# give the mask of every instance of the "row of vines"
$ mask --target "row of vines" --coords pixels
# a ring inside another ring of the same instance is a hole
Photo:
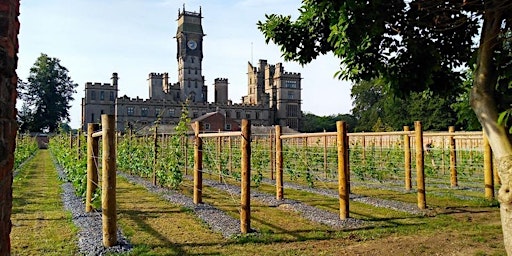
[[[28,136],[18,136],[16,142],[16,148],[14,154],[14,169],[16,170],[23,163],[29,158],[34,155],[37,150],[38,150],[38,146],[37,142],[35,138],[27,135]]]

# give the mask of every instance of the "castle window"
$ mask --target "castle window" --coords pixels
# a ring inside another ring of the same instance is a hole
[[[206,130],[210,130],[210,128],[211,128],[209,123],[205,123],[204,125],[204,129]]]
[[[194,63],[194,59],[195,58],[191,57],[191,63]]]
[[[102,110],[100,112],[102,116],[104,114],[104,110]]]
[[[188,74],[190,74],[191,73],[189,68],[188,70]]]
[[[197,118],[198,117],[198,113],[197,112],[193,112],[193,118]]]
[[[231,124],[227,123],[225,126],[225,130],[231,130]]]
[[[251,114],[250,113],[246,113],[246,119],[251,119]]]
[[[225,114],[226,118],[230,118],[231,116],[229,111],[225,111],[227,112]]]
[[[260,119],[260,114],[261,113],[257,112],[255,114],[255,119]]]
[[[241,118],[241,114],[238,110],[236,113],[236,119],[240,119]]]
[[[169,115],[170,117],[174,117],[175,115],[175,109],[169,109]]]
[[[197,76],[197,70],[196,68],[195,73]]]
[[[96,92],[95,91],[91,91],[91,100],[96,100]]]
[[[286,109],[286,113],[287,117],[298,117],[298,106],[296,105],[287,105]]]
[[[104,100],[105,96],[105,95],[104,91],[100,91],[100,100]]]
[[[109,96],[110,100],[110,101],[114,101],[115,100],[114,97],[114,93],[112,90],[110,93],[110,98]]]
[[[288,88],[297,88],[297,81],[285,81],[285,87]]]
[[[155,116],[158,117],[159,117],[160,113],[160,109],[158,108],[156,108],[155,111]]]
[[[149,112],[147,107],[142,107],[141,110],[141,116],[148,116],[148,112]]]
[[[293,91],[288,91],[288,99],[295,99],[295,95]]]
[[[134,114],[134,107],[127,107],[127,115],[129,116],[133,116]]]
[[[94,123],[95,122],[94,118],[95,120],[94,116],[95,118],[94,113],[91,113],[91,123]]]

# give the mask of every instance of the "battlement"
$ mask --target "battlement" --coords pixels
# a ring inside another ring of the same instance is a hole
[[[220,82],[228,82],[228,78],[215,78],[214,81],[215,83]]]
[[[90,82],[86,82],[85,88],[88,89],[88,88],[101,87],[114,87],[113,85],[109,83],[105,83],[95,82],[94,83]]]
[[[295,76],[299,76],[302,74],[298,72],[285,72],[281,74],[283,74],[284,75]]]

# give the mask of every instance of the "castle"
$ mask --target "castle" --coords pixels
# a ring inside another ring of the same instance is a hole
[[[116,127],[118,131],[124,131],[126,127],[138,128],[152,124],[158,119],[160,124],[178,124],[183,106],[186,101],[190,118],[196,118],[211,112],[218,112],[240,123],[241,119],[249,119],[253,125],[259,125],[268,126],[277,124],[299,130],[302,116],[301,105],[301,73],[285,72],[281,62],[274,65],[268,64],[266,60],[260,60],[257,67],[248,62],[248,94],[242,97],[242,102],[237,104],[232,103],[228,96],[228,78],[218,78],[214,79],[215,102],[207,102],[207,88],[202,71],[203,49],[203,39],[202,18],[201,9],[197,12],[186,11],[184,6],[182,11],[178,10],[178,27],[176,35],[178,70],[178,82],[169,84],[169,73],[150,73],[148,77],[149,99],[131,98],[126,96],[118,97],[118,73],[112,73],[111,83],[95,83],[87,82],[85,86],[85,96],[82,100],[82,115],[81,119],[82,129],[87,130],[87,123],[99,123],[102,114],[112,114],[116,116]]]

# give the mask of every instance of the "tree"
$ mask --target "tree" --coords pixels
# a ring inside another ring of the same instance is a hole
[[[375,131],[375,127],[379,127],[383,130],[401,130],[405,125],[412,126],[415,120],[421,120],[425,130],[445,130],[451,125],[455,123],[456,112],[450,107],[454,101],[453,97],[447,98],[434,94],[429,90],[421,92],[412,92],[398,97],[388,91],[382,79],[375,79],[371,81],[363,81],[353,84],[351,91],[351,97],[353,100],[353,106],[352,113],[358,120],[358,124],[355,129],[357,131]]]
[[[356,82],[381,77],[389,88],[396,93],[430,90],[441,95],[453,96],[459,87],[453,85],[462,83],[464,65],[473,69],[474,78],[470,98],[471,105],[490,143],[497,163],[497,167],[502,183],[498,196],[500,203],[504,242],[508,254],[512,256],[512,144],[509,138],[508,129],[512,124],[511,96],[511,89],[508,84],[512,75],[511,32],[512,20],[512,2],[499,0],[411,0],[370,1],[352,0],[338,1],[316,0],[304,0],[299,10],[300,14],[296,21],[292,21],[290,16],[270,14],[266,16],[266,22],[258,22],[258,27],[265,35],[267,42],[271,40],[280,46],[285,60],[295,60],[305,65],[321,54],[331,52],[341,60],[341,69],[337,74],[339,78],[352,80]]]
[[[348,132],[353,132],[355,127],[357,126],[357,121],[354,116],[347,114],[342,114],[326,116],[318,116],[311,113],[303,113],[303,123],[302,127],[301,132],[321,132],[325,131],[330,132],[336,131],[336,122],[342,120],[347,123]]]
[[[72,94],[76,92],[77,84],[74,83],[68,75],[68,71],[65,67],[61,65],[59,59],[50,57],[45,54],[41,54],[33,65],[30,70],[30,74],[26,82],[19,80],[18,85],[20,91],[19,95],[23,102],[22,110],[19,114],[18,120],[22,131],[40,132],[45,131],[53,132],[57,131],[61,122],[65,121],[69,121],[69,113],[70,103],[73,99]]]

